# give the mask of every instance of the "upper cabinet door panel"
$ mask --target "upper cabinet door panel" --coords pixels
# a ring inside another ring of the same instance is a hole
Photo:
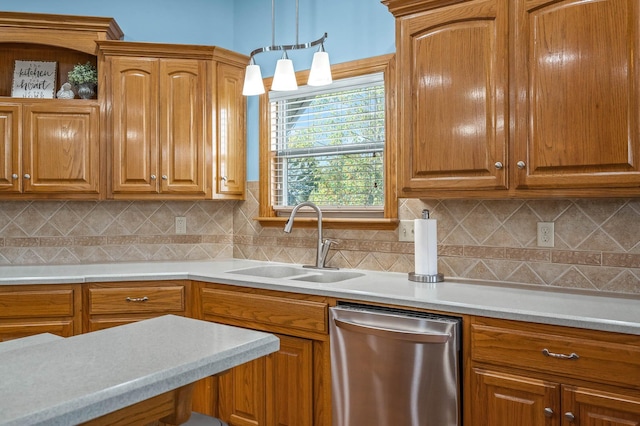
[[[56,192],[99,193],[99,170],[100,166],[99,143],[99,105],[78,102],[78,104],[61,106],[44,103],[24,105],[25,122],[23,134],[23,167],[25,192]]]
[[[400,26],[399,56],[404,75],[399,78],[401,87],[400,116],[401,186],[405,191],[431,189],[490,189],[507,188],[507,175],[501,165],[506,163],[508,75],[507,52],[507,2],[500,0],[473,1],[420,14],[399,20]]]
[[[19,145],[20,143],[18,130],[20,117],[19,114],[20,107],[17,105],[1,105],[0,111],[0,192],[9,192],[20,193],[22,185],[21,184],[22,180],[19,155],[20,151]]]
[[[158,70],[158,61],[155,59],[116,57],[109,59],[111,67],[111,105],[113,117],[112,143],[112,192],[117,193],[124,192],[153,193],[157,192],[159,175],[157,126]]]
[[[240,199],[244,198],[246,175],[246,148],[244,143],[246,130],[245,121],[245,97],[241,94],[244,75],[244,69],[224,64],[218,64],[217,75],[217,101],[218,109],[217,136],[217,171],[216,198],[231,198]]]
[[[515,161],[523,161],[528,166],[516,172],[518,187],[569,187],[636,186],[640,185],[640,27],[640,5],[637,0],[600,0],[532,1],[520,0],[517,4],[517,26],[515,36],[516,77],[518,82],[516,138],[518,142]]]
[[[210,148],[205,142],[205,119],[204,114],[206,110],[204,106],[206,93],[206,61],[180,59],[172,60],[163,58],[160,62],[160,133],[162,152],[162,171],[161,192],[181,192],[205,194],[205,175],[206,153]]]

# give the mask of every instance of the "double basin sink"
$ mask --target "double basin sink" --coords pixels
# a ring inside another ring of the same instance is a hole
[[[344,281],[363,276],[365,274],[351,271],[345,271],[322,269],[309,268],[281,265],[266,265],[229,271],[227,273],[273,279],[284,279],[298,281],[317,283],[334,283]]]

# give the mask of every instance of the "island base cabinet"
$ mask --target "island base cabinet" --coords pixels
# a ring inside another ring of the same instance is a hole
[[[237,367],[219,377],[219,416],[233,426],[263,425],[294,426],[313,425],[312,400],[312,342],[306,339],[277,335],[280,340],[280,350],[273,354]]]

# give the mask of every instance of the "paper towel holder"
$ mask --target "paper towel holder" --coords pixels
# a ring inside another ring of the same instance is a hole
[[[411,271],[408,275],[408,279],[411,281],[425,283],[429,283],[444,282],[444,275],[441,273],[430,275],[417,274]]]
[[[444,282],[444,275],[441,273],[431,275],[421,274],[417,274],[414,272],[410,272],[408,275],[408,279],[411,281],[425,283],[429,283]],[[424,209],[422,212],[422,219],[430,219],[430,213],[428,209]]]

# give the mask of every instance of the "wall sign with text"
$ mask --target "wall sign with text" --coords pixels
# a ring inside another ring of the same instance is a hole
[[[53,62],[22,60],[16,60],[14,70],[12,90],[12,97],[23,98],[38,98],[49,99],[54,98],[57,63]]]

